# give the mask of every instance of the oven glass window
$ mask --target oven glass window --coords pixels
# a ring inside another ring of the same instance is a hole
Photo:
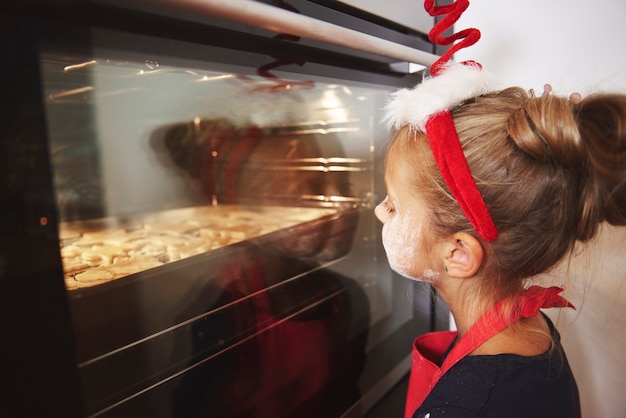
[[[383,145],[389,134],[379,121],[390,87],[280,68],[260,70],[274,58],[253,56],[258,65],[231,64],[228,52],[208,47],[198,59],[183,58],[172,52],[130,52],[122,47],[99,47],[97,41],[88,53],[70,53],[53,47],[41,56],[41,70],[59,223],[59,246],[72,313],[85,406],[90,416],[123,416],[130,411],[145,410],[148,416],[260,416],[338,416],[361,407],[382,379],[405,366],[410,347],[396,347],[399,354],[390,355],[386,348],[403,326],[415,334],[425,319],[416,318],[415,286],[392,275],[385,262],[373,209],[381,195]]]

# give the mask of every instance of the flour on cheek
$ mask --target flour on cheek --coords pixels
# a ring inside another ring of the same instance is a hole
[[[382,233],[383,245],[385,249],[390,266],[394,271],[405,277],[418,280],[432,281],[437,273],[430,270],[423,271],[422,276],[417,272],[419,259],[424,259],[425,255],[418,252],[423,251],[422,242],[422,233],[423,225],[412,219],[410,215],[394,217],[384,224]]]
[[[439,272],[434,271],[430,269],[426,269],[423,273],[422,277],[423,277],[425,281],[432,282],[436,280],[439,276]]]

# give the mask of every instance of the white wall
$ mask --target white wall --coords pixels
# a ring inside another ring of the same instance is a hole
[[[584,94],[596,91],[618,91],[626,93],[626,58],[623,43],[626,38],[626,0],[523,0],[473,0],[456,26],[456,31],[468,27],[478,27],[482,33],[482,38],[477,44],[458,53],[456,59],[476,59],[488,70],[498,75],[505,85],[517,85],[541,92],[544,83],[551,83],[556,94],[568,95],[575,90]],[[572,263],[569,283],[565,278],[566,272],[553,276],[556,284],[567,283],[567,293],[579,309],[574,313],[562,313],[558,320],[565,347],[580,388],[584,418],[617,418],[626,416],[626,316],[626,228],[607,228],[601,235],[598,243]]]
[[[626,90],[626,56],[623,43],[626,38],[626,2],[622,0],[498,0],[473,0],[457,24],[456,30],[468,27],[476,27],[481,30],[482,38],[478,43],[458,53],[457,57],[463,59],[475,59],[509,83],[539,89],[548,81],[559,92],[566,93],[575,89],[582,93],[599,90]]]

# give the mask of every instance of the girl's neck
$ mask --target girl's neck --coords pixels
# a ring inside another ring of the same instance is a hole
[[[525,356],[538,355],[547,351],[551,344],[551,339],[548,324],[541,315],[530,318],[526,318],[498,333],[475,350],[472,354],[488,355],[508,353]],[[471,327],[485,312],[493,307],[500,299],[478,301],[478,303],[463,303],[464,300],[477,300],[478,292],[471,292],[467,289],[453,291],[448,287],[437,288],[438,291],[446,302],[454,318],[459,340],[463,337]]]
[[[446,303],[454,319],[459,338],[463,337],[468,330],[488,308],[495,304],[491,301],[485,301],[477,303],[478,293],[466,287],[461,288],[464,283],[448,279],[446,283],[439,282],[434,284],[435,288]],[[471,299],[474,303],[466,303],[464,302]],[[478,306],[485,307],[482,309],[477,309]]]

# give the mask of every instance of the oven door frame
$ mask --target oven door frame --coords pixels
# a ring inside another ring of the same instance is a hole
[[[1,413],[11,416],[49,416],[82,417],[86,415],[77,365],[70,304],[64,282],[58,243],[58,222],[40,70],[39,57],[42,43],[55,43],[87,54],[91,48],[92,27],[140,36],[162,37],[167,40],[258,52],[269,55],[276,51],[292,59],[304,59],[314,67],[320,67],[326,76],[386,85],[394,88],[414,86],[421,78],[421,74],[398,71],[397,58],[384,58],[368,52],[350,50],[341,46],[329,46],[314,40],[307,40],[301,44],[275,39],[272,32],[237,24],[209,17],[202,22],[190,22],[183,19],[87,2],[42,2],[38,8],[26,7],[20,2],[11,1],[2,6],[0,33],[5,41],[2,47],[2,125],[4,129],[0,143],[2,180],[0,192],[4,200],[1,211],[0,280],[4,285],[0,302],[5,343],[2,348],[6,364],[2,375],[3,387],[12,389],[3,393]],[[408,359],[391,366],[385,380],[363,399],[360,409],[369,409],[409,369]],[[436,297],[422,299],[416,309],[430,309],[430,329],[440,329],[448,326],[435,311],[437,307]],[[426,49],[430,47],[426,41],[379,27],[376,35],[397,39],[406,38]],[[412,329],[398,334],[393,344],[406,345],[419,330]],[[385,193],[382,176],[377,176],[374,188],[379,197]],[[306,73],[311,70],[294,67],[290,71]],[[380,347],[377,356],[386,357],[385,347]],[[135,46],[127,45],[130,53]]]

